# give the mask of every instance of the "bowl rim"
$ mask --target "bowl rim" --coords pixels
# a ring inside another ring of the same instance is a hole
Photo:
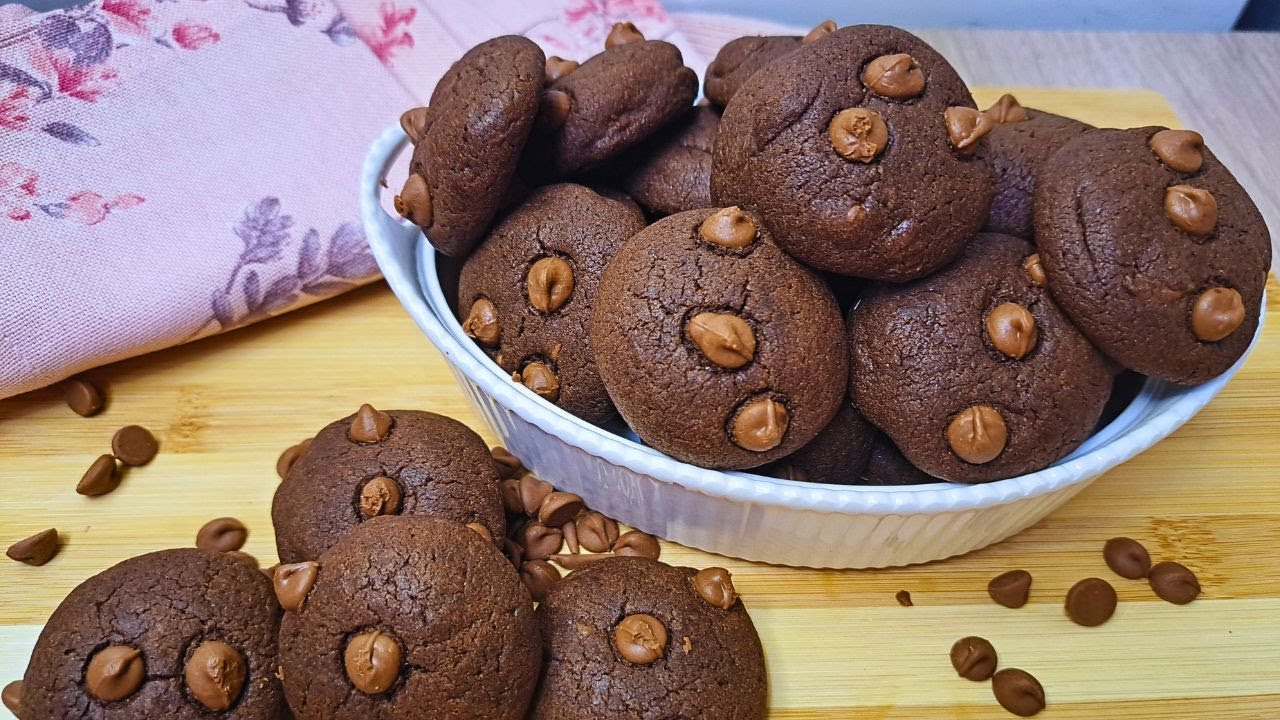
[[[822,513],[867,514],[912,514],[985,508],[1049,494],[1092,479],[1154,445],[1202,409],[1238,371],[1258,342],[1265,319],[1265,292],[1257,329],[1248,349],[1227,372],[1201,385],[1185,387],[1147,377],[1135,399],[1109,423],[1092,434],[1075,451],[1047,468],[1028,474],[981,484],[939,483],[898,486],[837,485],[768,477],[744,472],[705,469],[682,462],[582,420],[542,400],[501,370],[463,332],[444,298],[436,270],[436,253],[417,227],[382,210],[380,180],[408,141],[398,125],[389,127],[372,145],[365,159],[360,188],[361,215],[370,246],[382,272],[402,305],[456,372],[460,372],[503,407],[544,432],[612,464],[702,494],[743,503],[762,503]],[[394,243],[413,243],[398,255]],[[403,266],[406,254],[412,268]]]

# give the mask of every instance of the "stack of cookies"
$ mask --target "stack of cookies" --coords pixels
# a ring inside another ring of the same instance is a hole
[[[1267,229],[1256,206],[1195,132],[1163,128],[1103,129],[1020,105],[1011,95],[982,111],[950,63],[921,39],[894,27],[826,23],[802,37],[744,37],[726,45],[705,72],[705,99],[695,103],[697,80],[673,45],[644,39],[630,24],[615,25],[601,53],[580,63],[550,56],[522,37],[499,37],[470,50],[440,81],[428,106],[407,111],[401,123],[415,146],[408,180],[395,203],[461,275],[447,278],[463,329],[505,372],[543,400],[591,423],[615,429],[618,417],[646,443],[682,462],[829,483],[987,482],[1040,470],[1072,452],[1096,429],[1116,385],[1132,387],[1135,373],[1189,386],[1226,372],[1247,350],[1257,327],[1271,254]]]

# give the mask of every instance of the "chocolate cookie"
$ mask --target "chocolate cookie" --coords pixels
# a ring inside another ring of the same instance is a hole
[[[1070,141],[1051,159],[1042,174],[1035,196],[1035,226],[1045,273],[1055,298],[1081,330],[1104,352],[1124,366],[1151,376],[1185,385],[1200,384],[1228,370],[1247,350],[1259,322],[1262,294],[1271,261],[1270,237],[1264,219],[1245,191],[1194,132],[1150,127],[1126,130],[1091,130]]]
[[[669,718],[720,718],[742,720],[766,716],[766,678],[762,647],[748,613],[734,591],[729,573],[719,567],[698,571],[642,558],[621,557],[595,562],[552,586],[537,613],[544,646],[544,672],[530,717],[535,720],[597,720],[601,718],[630,718],[636,720],[665,720]]]
[[[476,532],[453,522],[421,517],[379,517],[355,529],[320,557],[315,572],[301,585],[277,582],[278,590],[290,599],[280,631],[280,656],[288,704],[298,720],[340,720],[344,718],[482,718],[495,720],[523,718],[538,679],[539,647],[532,601],[508,560]]]
[[[1035,247],[1010,235],[978,234],[955,263],[935,275],[901,286],[883,285],[867,293],[848,319],[852,350],[851,395],[858,410],[891,438],[906,458],[932,476],[956,482],[985,482],[1039,470],[1069,453],[1091,433],[1106,403],[1113,377],[1113,366],[1086,340],[1023,266]]]
[[[543,109],[529,145],[523,168],[530,177],[557,179],[569,177],[616,157],[678,117],[690,107],[697,92],[698,81],[694,71],[684,66],[680,50],[665,41],[646,41],[636,32],[627,43],[615,44],[548,84],[543,97]]]
[[[870,459],[874,440],[880,433],[863,418],[851,404],[845,403],[824,429],[811,441],[791,455],[759,469],[758,473],[793,480],[837,484],[859,484]]]
[[[55,610],[39,636],[22,685],[23,720],[81,718],[133,720],[210,717],[274,720],[284,711],[283,694],[277,676],[278,661],[276,639],[281,614],[268,579],[252,565],[225,554],[195,549],[174,549],[150,553],[124,561],[82,582]]]
[[[712,194],[718,204],[752,208],[765,217],[780,247],[804,263],[840,274],[901,282],[927,275],[951,261],[985,220],[995,188],[990,165],[972,154],[992,124],[976,110],[968,89],[944,58],[918,38],[897,28],[870,25],[844,27],[767,65],[749,78],[726,108],[713,153]]]
[[[482,236],[501,207],[538,112],[544,76],[545,57],[538,46],[526,38],[512,35],[494,38],[472,48],[445,73],[434,89],[428,107],[407,112],[401,122],[415,146],[407,182],[396,200],[396,210],[421,227],[434,247],[448,256],[464,257]]]
[[[496,472],[487,445],[474,431],[453,419],[428,412],[395,410],[384,414],[366,405],[356,414],[327,425],[299,458],[276,491],[271,510],[280,560],[288,564],[316,558],[346,534],[374,516],[399,514],[437,517],[465,523],[479,522],[496,538],[502,538],[506,525]]]
[[[562,184],[541,188],[503,219],[465,264],[460,281],[459,318],[466,332],[506,371],[544,399],[589,422],[600,423],[612,417],[615,411],[598,373],[587,330],[591,309],[605,265],[625,240],[645,227],[643,216],[633,208],[578,185]]]
[[[996,176],[996,192],[983,231],[1007,234],[1034,241],[1032,208],[1035,185],[1044,165],[1054,153],[1070,140],[1093,127],[1088,124],[1069,118],[1021,106],[1012,95],[1007,94],[984,113],[995,125],[974,155],[991,163]]]
[[[620,164],[626,169],[621,181],[622,188],[647,209],[655,214],[664,215],[712,206],[710,190],[711,153],[720,119],[719,112],[710,106],[698,106],[690,110],[686,115],[631,152]]]
[[[728,42],[719,51],[705,72],[704,95],[712,102],[721,107],[725,107],[744,82],[764,66],[800,47],[802,38],[798,36],[745,36]]]
[[[622,417],[645,442],[675,458],[706,467],[741,469],[758,466],[792,453],[811,440],[834,416],[841,402],[848,359],[840,338],[840,317],[832,295],[820,278],[785,255],[773,242],[761,217],[735,208],[688,211],[662,219],[625,242],[604,273],[593,310],[590,331],[600,374]]]
[[[869,456],[858,484],[867,485],[908,485],[934,483],[939,481],[913,465],[907,460],[889,438],[877,429],[873,434]]]

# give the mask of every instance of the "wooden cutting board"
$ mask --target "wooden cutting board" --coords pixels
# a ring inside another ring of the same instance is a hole
[[[746,563],[665,543],[662,558],[675,564],[728,566],[759,630],[767,653],[773,718],[1012,718],[995,704],[988,684],[956,678],[947,653],[955,639],[975,633],[993,641],[1003,666],[1023,667],[1041,679],[1050,701],[1043,719],[1280,718],[1280,340],[1280,285],[1269,284],[1271,320],[1247,366],[1201,414],[1155,448],[1109,473],[1043,522],[1001,544],[951,560],[903,569],[871,571],[813,571]],[[62,532],[66,545],[51,563],[39,569],[0,560],[0,684],[20,677],[41,625],[60,600],[83,579],[129,556],[165,547],[192,545],[198,527],[215,516],[237,515],[252,529],[247,549],[268,565],[276,561],[269,515],[278,452],[367,401],[379,407],[428,409],[460,418],[492,440],[458,389],[441,356],[417,329],[382,283],[253,327],[103,368],[90,374],[109,389],[110,405],[97,418],[78,418],[62,403],[59,389],[48,389],[0,402],[0,542],[4,545],[52,525]],[[1102,125],[1177,124],[1162,97],[1148,91],[1017,89],[1023,103]],[[1123,580],[1109,573],[1100,556],[1104,540],[1124,534],[1145,542],[1156,560],[1179,560],[1197,572],[1205,590],[1199,600],[1181,608],[1156,599],[1144,582]],[[74,494],[75,483],[94,457],[107,450],[115,428],[134,422],[152,428],[161,440],[161,453],[149,466],[129,471],[118,491],[93,500]],[[1113,619],[1099,628],[1076,627],[1063,616],[1062,600],[1069,585],[1091,575],[1113,581],[1122,601]],[[984,591],[989,578],[1011,568],[1027,568],[1035,577],[1031,603],[1018,611],[994,605]],[[898,590],[910,590],[915,607],[900,607],[893,597]],[[977,91],[982,107],[995,100],[1000,90]]]

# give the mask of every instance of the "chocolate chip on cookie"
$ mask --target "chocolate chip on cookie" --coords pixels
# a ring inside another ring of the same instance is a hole
[[[850,403],[845,402],[832,420],[814,438],[795,453],[756,470],[760,474],[800,481],[837,484],[859,484],[870,459],[875,438],[879,434]]]
[[[622,158],[619,164],[624,169],[620,186],[649,211],[661,215],[671,214],[712,205],[710,189],[711,153],[720,119],[719,111],[709,106],[699,106],[692,109],[682,118],[672,123]]]

